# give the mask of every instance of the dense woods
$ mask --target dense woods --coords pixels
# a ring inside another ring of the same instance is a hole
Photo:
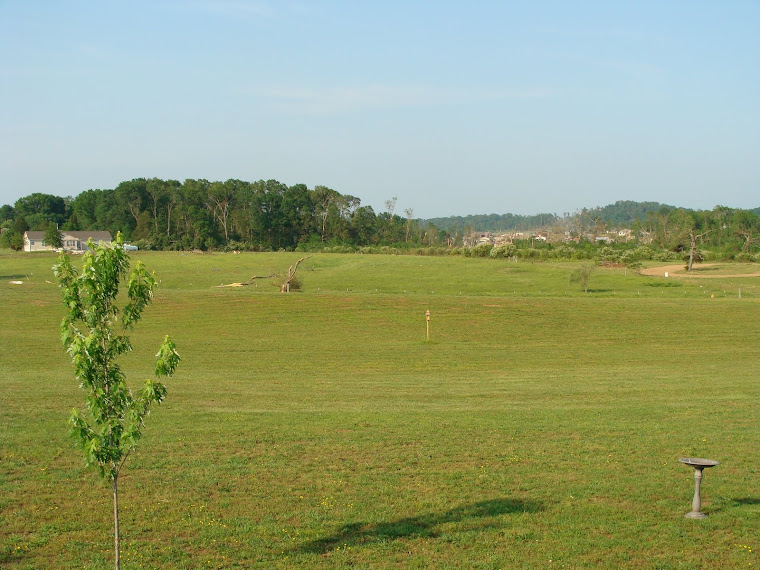
[[[303,184],[288,186],[275,180],[249,182],[233,179],[222,182],[210,182],[206,180],[163,180],[154,178],[125,181],[112,190],[88,190],[71,199],[36,193],[20,199],[12,206],[2,206],[0,222],[15,234],[21,234],[28,229],[43,230],[52,222],[64,230],[96,230],[121,231],[126,239],[148,248],[163,249],[210,249],[227,247],[252,250],[291,250],[299,246],[342,243],[368,245],[437,243],[441,236],[427,228],[421,229],[408,210],[405,219],[395,213],[395,198],[387,202],[385,211],[377,213],[370,206],[362,206],[358,198],[343,194],[324,186],[315,186],[312,190]]]
[[[760,218],[757,210],[743,210],[717,206],[711,210],[690,210],[653,202],[618,201],[614,204],[560,215],[548,213],[532,215],[496,214],[421,220],[408,208],[401,217],[396,211],[397,198],[387,199],[383,212],[375,212],[371,206],[362,206],[359,198],[318,185],[310,189],[304,184],[288,186],[275,180],[249,182],[233,179],[222,182],[190,179],[184,181],[141,178],[123,182],[113,189],[90,189],[70,199],[37,192],[0,208],[0,246],[20,249],[25,230],[50,230],[52,224],[63,230],[105,230],[122,233],[126,239],[146,249],[320,250],[329,247],[338,250],[391,246],[398,249],[459,250],[477,245],[477,237],[484,232],[512,232],[515,254],[539,257],[597,257],[600,247],[627,249],[642,245],[676,255],[684,254],[730,258],[756,259],[760,245]],[[530,238],[538,232],[551,238],[537,243]],[[482,243],[486,256],[493,250]],[[622,229],[630,230],[622,239]]]

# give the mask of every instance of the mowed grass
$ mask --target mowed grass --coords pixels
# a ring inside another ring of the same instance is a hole
[[[132,336],[135,350],[123,363],[134,386],[151,374],[153,355],[165,333],[173,335],[183,359],[164,403],[148,418],[144,438],[120,478],[123,568],[538,568],[557,567],[656,568],[757,567],[760,544],[759,278],[680,280],[644,277],[623,269],[596,270],[585,295],[567,280],[574,264],[530,264],[482,259],[341,255],[313,255],[298,269],[305,291],[284,295],[264,279],[255,286],[222,289],[215,286],[284,270],[301,256],[293,254],[190,255],[140,252],[133,256],[157,272],[161,288]],[[67,435],[68,413],[84,401],[57,335],[63,311],[48,255],[0,254],[0,566],[11,568],[112,568],[112,510],[109,489],[88,469]],[[684,519],[693,494],[693,471],[677,461],[684,455],[721,460],[703,479],[703,521]],[[431,340],[427,343],[424,311],[431,310]]]

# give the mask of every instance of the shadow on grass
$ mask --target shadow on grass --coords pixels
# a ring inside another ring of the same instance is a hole
[[[494,499],[460,507],[441,513],[432,513],[400,519],[395,521],[369,524],[359,522],[346,525],[335,535],[307,542],[294,550],[304,553],[323,553],[345,545],[351,546],[359,544],[410,537],[417,538],[434,538],[438,536],[436,527],[443,524],[515,513],[534,513],[544,510],[542,502],[505,499]],[[494,522],[491,526],[497,526],[501,523]]]
[[[726,504],[719,506],[714,505],[705,509],[705,512],[712,514],[716,514],[732,508],[740,508],[744,506],[751,506],[760,505],[760,498],[754,497],[744,497],[740,498],[732,498]]]
[[[760,505],[760,498],[754,497],[744,497],[742,498],[734,498],[733,501],[739,505]]]
[[[25,279],[29,276],[26,274],[13,274],[9,275],[0,275],[0,281],[5,280],[16,280]]]

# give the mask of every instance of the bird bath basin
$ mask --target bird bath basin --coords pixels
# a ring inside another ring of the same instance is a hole
[[[692,503],[692,511],[685,515],[686,518],[699,519],[707,517],[707,514],[701,512],[701,487],[702,471],[706,468],[714,467],[720,464],[718,461],[701,458],[679,458],[679,461],[694,468],[695,491]]]

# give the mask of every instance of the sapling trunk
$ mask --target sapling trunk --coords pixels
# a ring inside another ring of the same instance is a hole
[[[114,513],[114,529],[115,551],[115,566],[116,570],[120,570],[120,549],[119,526],[118,494],[118,475],[114,475],[113,480],[113,491]]]

